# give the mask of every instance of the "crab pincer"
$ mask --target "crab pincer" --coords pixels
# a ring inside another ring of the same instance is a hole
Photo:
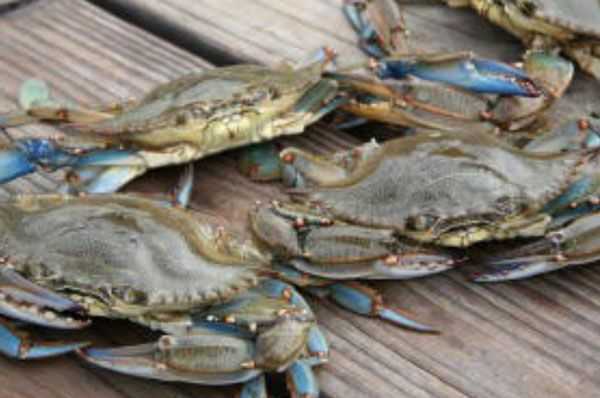
[[[76,303],[51,291],[37,285],[24,278],[7,265],[7,259],[3,259],[4,265],[0,270],[0,313],[3,317],[7,317],[24,322],[50,328],[69,330],[80,329],[90,324],[88,321],[81,317],[81,307]],[[9,319],[0,318],[0,352],[10,357],[25,359],[34,359],[61,355],[86,346],[87,342],[33,342],[27,334],[18,330]]]
[[[403,79],[409,76],[413,76],[425,80],[441,82],[479,93],[531,97],[539,97],[542,93],[533,80],[521,69],[496,60],[480,58],[469,52],[460,52],[444,54],[426,54],[415,56],[386,58],[371,62],[371,66],[380,79]]]
[[[479,282],[496,282],[523,279],[573,266],[591,264],[600,260],[600,213],[594,213],[577,219],[565,227],[548,233],[544,238],[504,253],[500,257],[490,258],[483,263],[493,268],[475,276],[474,281]]]

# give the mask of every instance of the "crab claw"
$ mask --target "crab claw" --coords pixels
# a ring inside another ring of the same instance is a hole
[[[537,97],[541,95],[541,91],[523,70],[495,60],[478,58],[469,53],[459,53],[444,55],[426,55],[416,58],[400,59],[388,58],[373,63],[373,67],[380,79],[401,79],[412,76],[425,80],[442,82],[469,90],[473,92],[481,93],[531,97]]]
[[[77,319],[77,315],[82,309],[78,304],[74,302],[32,283],[11,269],[3,266],[0,270],[0,314],[29,323],[53,328],[66,329],[79,329],[88,325],[90,321]]]
[[[266,143],[256,144],[242,150],[238,163],[239,171],[254,181],[270,181],[280,179],[282,174],[278,148],[271,142]]]
[[[333,284],[328,287],[330,298],[343,307],[351,311],[362,315],[378,317],[399,326],[419,332],[432,333],[438,333],[435,329],[429,326],[419,323],[404,316],[396,311],[384,306],[382,296],[372,289],[355,282],[349,282],[345,283],[337,283]]]
[[[292,394],[293,397],[314,398],[319,397],[319,389],[318,384],[311,367],[307,362],[300,360],[293,363],[287,371],[287,376],[286,378],[288,389]]]
[[[23,139],[14,141],[9,148],[0,151],[0,183],[4,183],[36,171],[38,167],[50,170],[54,170],[66,167],[72,167],[73,171],[70,175],[71,179],[70,183],[81,186],[85,192],[104,193],[115,191],[126,183],[146,170],[147,166],[144,160],[135,151],[112,149],[104,149],[92,150],[84,152],[70,151],[60,147],[51,139]]]
[[[342,9],[344,14],[354,30],[359,33],[363,32],[366,28],[366,24],[367,25],[362,16],[362,13],[364,6],[361,6],[362,1],[354,0],[345,0]]]
[[[600,259],[600,214],[596,213],[579,218],[563,229],[549,233],[545,238],[504,254],[501,258],[494,258],[486,262],[495,269],[481,274],[475,275],[474,282],[495,282],[522,279],[572,266],[588,264],[596,262]]]
[[[134,376],[165,381],[175,381],[207,385],[223,385],[243,383],[253,379],[260,375],[262,371],[251,366],[253,360],[254,344],[248,340],[227,336],[206,334],[183,337],[164,336],[156,343],[150,343],[118,348],[85,348],[78,351],[79,356],[85,360],[97,366],[117,372]],[[189,359],[191,352],[195,353],[194,358]],[[224,357],[220,356],[225,352],[231,354]]]
[[[344,4],[342,7],[343,12],[347,20],[356,33],[359,35],[359,43],[361,48],[365,53],[378,59],[384,57],[387,53],[381,46],[377,39],[378,35],[374,26],[365,19],[364,14],[366,7],[366,2],[359,0],[344,0]]]
[[[564,267],[563,265],[552,256],[528,256],[530,257],[517,258],[506,260],[492,262],[491,265],[497,267],[496,270],[479,275],[475,275],[474,282],[499,282],[524,279],[538,275],[554,271]]]
[[[0,352],[9,357],[21,359],[35,359],[44,358],[62,355],[84,347],[89,344],[86,342],[64,343],[42,343],[32,344],[24,333],[20,333],[16,328],[6,321],[0,319]]]
[[[409,247],[406,253],[392,254],[383,259],[374,262],[372,279],[388,279],[401,280],[419,278],[433,275],[444,272],[453,268],[460,262],[451,252],[440,249],[436,250],[428,250],[420,247],[418,252],[410,253],[411,247]]]
[[[4,183],[33,172],[37,169],[37,166],[47,166],[55,168],[59,168],[70,164],[76,159],[72,155],[58,148],[52,141],[45,139],[23,139],[15,141],[11,147],[0,151],[0,183]]]

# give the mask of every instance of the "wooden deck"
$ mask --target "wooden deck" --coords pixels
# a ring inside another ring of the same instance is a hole
[[[378,283],[390,303],[410,310],[421,321],[439,326],[444,333],[436,337],[407,332],[377,321],[354,316],[329,303],[314,302],[315,311],[332,346],[331,362],[317,371],[324,397],[597,397],[600,390],[600,364],[598,343],[600,334],[600,277],[595,266],[556,273],[525,282],[484,286],[472,284],[458,271],[418,281]],[[49,82],[57,96],[86,104],[137,96],[155,85],[190,71],[245,59],[274,65],[285,59],[296,61],[323,44],[334,46],[348,64],[362,56],[355,46],[355,38],[340,13],[341,0],[305,0],[301,2],[270,0],[170,0],[156,1],[134,0],[0,0],[0,113],[13,109],[19,87],[24,78],[38,77]],[[0,397],[93,397],[112,398],[135,397],[228,397],[236,394],[236,387],[213,389],[180,384],[167,384],[127,377],[87,367],[73,357],[24,363],[0,357]],[[515,60],[522,48],[513,39],[467,11],[450,10],[422,0],[406,6],[407,18],[415,39],[423,49],[472,49],[482,55]],[[243,231],[246,210],[257,200],[282,196],[277,186],[254,184],[241,177],[235,169],[235,152],[196,162],[197,178],[192,205],[220,217],[233,228]],[[574,113],[600,109],[600,84],[580,75],[554,114]],[[350,147],[360,139],[316,126],[303,136],[281,141],[324,152]],[[141,339],[146,331],[122,322],[101,321],[85,336],[102,345],[122,344]],[[1,195],[54,189],[58,175],[38,175],[2,187]],[[177,170],[163,170],[151,173],[132,184],[131,190],[166,190]],[[47,127],[36,126],[9,131],[14,136],[51,133]]]

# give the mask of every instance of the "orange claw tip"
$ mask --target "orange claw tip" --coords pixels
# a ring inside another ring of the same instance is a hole
[[[588,119],[583,118],[578,121],[578,128],[581,130],[586,130],[590,128],[590,123]]]
[[[291,164],[295,161],[295,157],[293,153],[288,152],[282,155],[282,161],[287,164]]]
[[[293,224],[294,228],[298,229],[302,228],[306,226],[306,222],[304,218],[300,217],[299,217],[295,219]]]
[[[381,308],[377,311],[377,315],[382,319],[407,329],[418,332],[425,333],[439,334],[440,331],[430,326],[417,322],[402,315],[398,312],[387,308]]]
[[[374,70],[376,70],[380,67],[380,63],[374,58],[369,58],[367,65],[369,69]]]
[[[330,61],[336,58],[338,55],[335,49],[331,47],[327,46],[326,45],[323,49],[325,56],[326,60]]]

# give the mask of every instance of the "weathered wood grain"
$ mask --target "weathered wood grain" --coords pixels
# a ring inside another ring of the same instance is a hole
[[[391,282],[379,284],[391,302],[412,310],[423,320],[440,325],[444,333],[436,337],[401,332],[391,326],[365,320],[346,313],[329,304],[317,305],[317,313],[334,347],[331,364],[320,371],[323,390],[333,396],[456,396],[489,397],[594,396],[598,388],[599,363],[596,357],[596,338],[599,334],[597,272],[591,268],[558,273],[527,282],[487,286],[471,284],[458,272],[424,280],[401,283]],[[232,0],[218,2],[174,0],[148,2],[139,0],[107,0],[106,3],[135,16],[151,16],[161,24],[161,32],[181,31],[209,47],[215,47],[233,58],[249,59],[270,64],[277,64],[282,57],[295,60],[322,44],[334,46],[340,54],[340,63],[352,63],[363,56],[355,48],[356,39],[340,13],[341,0],[311,0],[294,3],[264,0],[243,3]],[[448,10],[428,2],[410,2],[406,7],[408,23],[419,49],[434,51],[471,49],[484,56],[510,60],[518,59],[523,48],[513,38],[466,10]],[[551,117],[584,114],[599,106],[599,84],[580,73],[564,99],[551,113]]]
[[[591,268],[559,273],[528,282],[490,286],[472,285],[458,272],[418,281],[377,283],[391,303],[409,309],[422,321],[438,325],[445,332],[440,336],[425,336],[403,331],[386,324],[349,314],[328,303],[316,303],[315,309],[333,347],[331,363],[318,371],[324,393],[332,397],[395,396],[418,397],[594,397],[600,385],[596,338],[600,332],[598,281],[597,271]],[[0,54],[11,54],[0,59],[0,112],[11,108],[21,79],[36,76],[52,83],[58,96],[81,102],[97,102],[138,95],[151,86],[195,68],[208,67],[205,62],[80,1],[50,0],[0,19]],[[355,47],[355,38],[339,12],[340,0],[308,0],[301,2],[260,1],[108,0],[97,3],[119,4],[153,22],[160,21],[163,30],[185,31],[200,44],[197,48],[215,47],[232,58],[251,59],[271,64],[303,58],[307,52],[325,43],[334,46],[348,63],[362,57]],[[102,397],[217,396],[231,394],[232,390],[197,389],[180,385],[166,385],[85,368],[71,358],[30,364],[0,359],[0,396],[80,396],[87,393]],[[471,48],[484,55],[516,60],[521,47],[511,38],[465,11],[451,11],[429,5],[410,5],[408,19],[414,38],[430,50]],[[228,221],[234,228],[242,229],[246,211],[253,201],[281,195],[276,187],[249,183],[236,172],[232,154],[198,161],[193,205]],[[598,102],[598,84],[580,76],[561,105],[578,111]],[[326,152],[357,142],[350,137],[328,133],[318,128],[291,142]],[[100,327],[105,333],[89,335],[103,344],[136,340],[142,332],[102,322]],[[165,191],[178,170],[161,170],[132,184],[131,189]],[[13,191],[52,189],[53,181],[39,176],[22,185],[10,186]],[[12,129],[11,134],[44,134],[50,131],[40,126],[25,130]]]

